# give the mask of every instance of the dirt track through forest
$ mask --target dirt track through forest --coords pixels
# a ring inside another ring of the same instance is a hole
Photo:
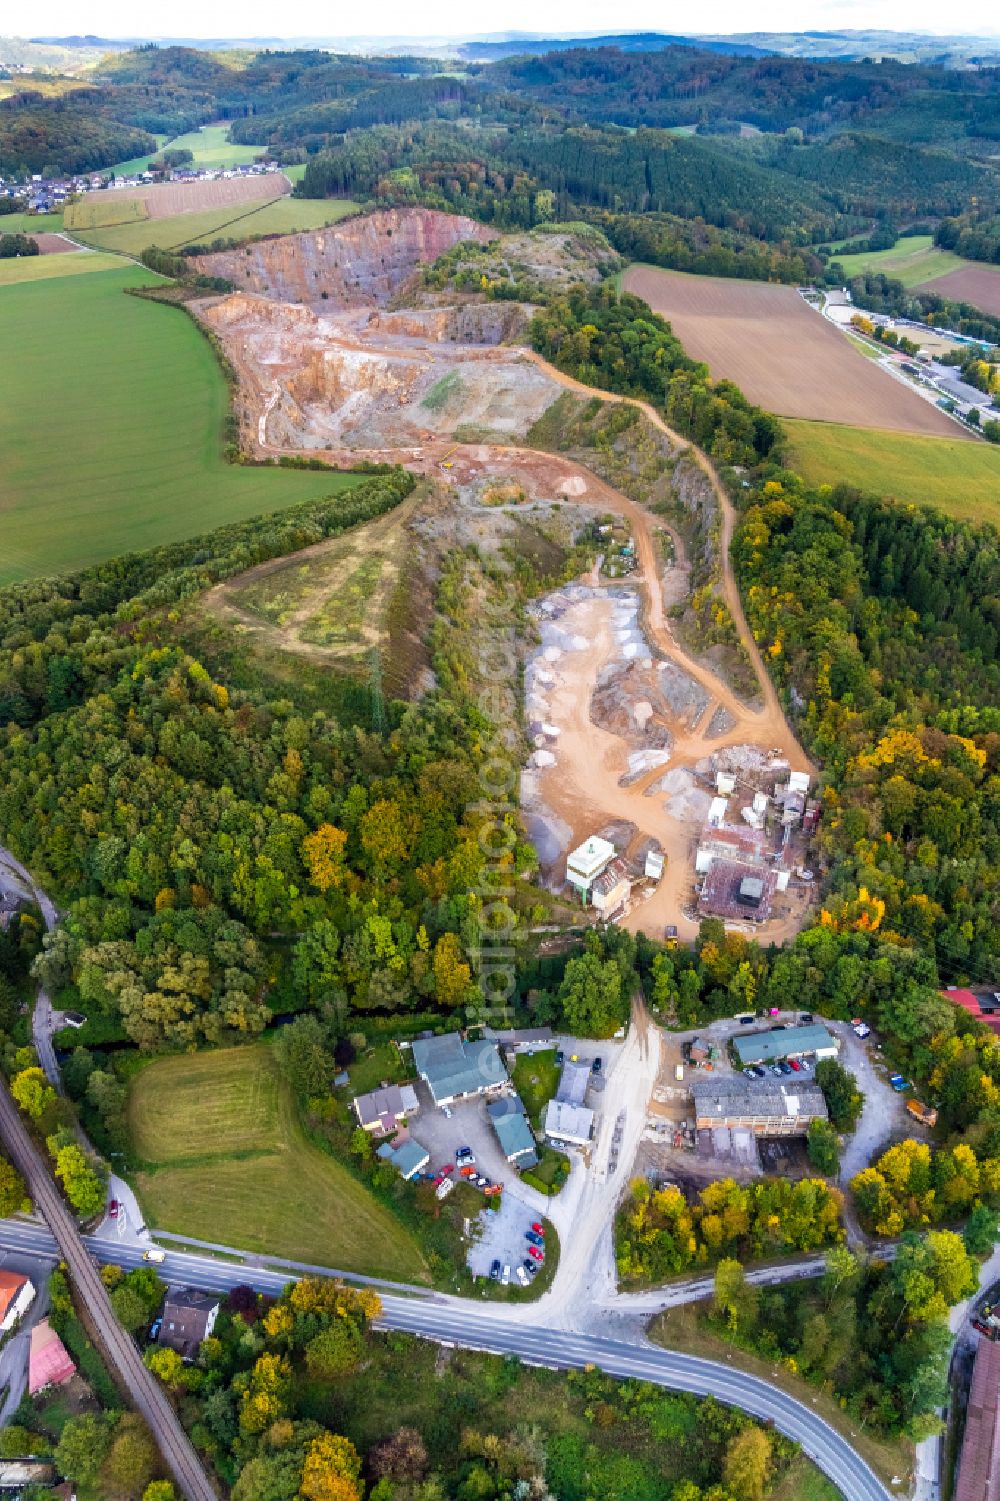
[[[681,912],[693,878],[690,848],[697,830],[666,813],[662,799],[645,792],[668,769],[689,768],[715,751],[748,744],[785,759],[793,769],[815,771],[789,725],[746,617],[729,557],[736,512],[708,455],[675,432],[649,402],[591,388],[562,373],[529,348],[518,351],[559,387],[588,399],[634,406],[677,449],[703,470],[719,508],[721,588],[742,644],[753,666],[761,707],[750,707],[708,666],[692,657],[672,634],[665,611],[658,546],[652,515],[575,460],[518,445],[459,443],[445,437],[407,447],[315,449],[274,445],[267,440],[268,418],[281,389],[250,356],[241,338],[222,335],[254,412],[245,425],[260,457],[310,454],[347,469],[360,462],[398,463],[412,471],[466,486],[500,476],[521,478],[528,493],[545,493],[615,513],[627,521],[635,541],[639,568],[629,581],[641,590],[641,627],[653,651],[680,668],[708,694],[708,705],[692,727],[674,726],[669,762],[623,788],[628,742],[592,724],[589,705],[598,672],[611,656],[610,605],[595,599],[590,626],[593,650],[572,654],[560,667],[568,676],[560,699],[561,733],[556,767],[540,778],[542,799],[579,838],[614,819],[625,819],[658,839],[668,857],[664,877],[649,899],[633,907],[625,925],[652,931],[665,922],[677,924],[682,936],[693,937],[698,923]],[[778,940],[791,935],[801,923],[798,913],[768,923],[765,936]],[[511,349],[470,349],[470,359],[511,359]],[[344,346],[378,350],[383,346],[354,333],[343,340]],[[725,710],[730,722],[723,733],[709,737],[708,730],[719,710]],[[407,340],[407,355],[420,358],[419,341]]]

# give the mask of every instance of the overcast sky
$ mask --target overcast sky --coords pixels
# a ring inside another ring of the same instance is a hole
[[[749,5],[743,0],[703,0],[697,5],[664,5],[661,0],[628,0],[614,4],[601,0],[513,0],[496,10],[469,7],[467,0],[424,0],[418,7],[409,0],[386,0],[374,5],[331,5],[312,0],[286,0],[279,6],[259,0],[178,0],[161,10],[138,7],[129,0],[6,0],[0,8],[0,34],[27,36],[89,33],[113,38],[150,35],[226,38],[373,35],[443,35],[506,30],[579,34],[585,32],[647,29],[678,32],[790,31],[845,28],[919,30],[935,33],[1000,34],[1000,8],[995,0],[968,0],[952,12],[929,0],[759,0]]]

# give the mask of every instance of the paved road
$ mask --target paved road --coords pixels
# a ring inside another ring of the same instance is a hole
[[[31,1197],[52,1233],[48,1247],[50,1255],[53,1239],[69,1269],[76,1291],[90,1318],[98,1343],[135,1407],[148,1424],[178,1490],[189,1501],[215,1501],[215,1491],[161,1386],[145,1367],[136,1346],[116,1318],[95,1263],[57,1189],[47,1166],[28,1134],[5,1085],[0,1090],[0,1136],[12,1160],[25,1177]]]
[[[63,1087],[51,1035],[57,1028],[51,1000],[44,989],[39,988],[32,1019],[33,1041],[41,1065],[50,1083],[62,1094]],[[58,914],[52,901],[36,883],[28,870],[5,848],[0,845],[0,887],[5,886],[34,901],[39,907],[46,929],[52,931],[58,920]]]
[[[541,1326],[509,1317],[507,1309],[497,1305],[487,1308],[437,1294],[414,1298],[384,1292],[382,1325],[446,1344],[516,1356],[525,1362],[565,1369],[594,1364],[613,1375],[645,1380],[668,1388],[712,1396],[760,1418],[795,1440],[849,1501],[887,1501],[889,1493],[847,1441],[812,1410],[766,1382],[729,1366],[665,1350],[644,1341],[631,1342]],[[290,1279],[288,1272],[236,1264],[170,1250],[160,1273],[171,1281],[222,1292],[242,1283],[274,1296]],[[42,1226],[22,1221],[0,1222],[0,1246],[39,1253],[51,1252],[51,1238]],[[130,1246],[114,1247],[93,1238],[85,1242],[91,1253],[130,1268],[141,1261],[141,1250]]]

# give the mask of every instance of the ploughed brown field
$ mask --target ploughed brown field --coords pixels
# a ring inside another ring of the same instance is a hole
[[[80,248],[68,239],[57,233],[39,233],[31,236],[38,246],[40,255],[71,253]]]
[[[1000,317],[1000,267],[970,264],[921,285],[919,289],[936,293],[945,298],[969,303],[987,313]]]
[[[713,377],[733,380],[751,401],[778,415],[896,431],[960,437],[962,430],[956,423],[856,350],[845,336],[805,303],[793,287],[697,276],[634,265],[623,276],[624,289],[644,299],[657,312],[667,318],[689,354],[707,364]]]
[[[94,199],[112,205],[120,200],[143,202],[146,218],[153,219],[167,218],[178,214],[252,202],[265,202],[289,193],[289,183],[282,173],[275,172],[254,177],[241,177],[146,185],[116,189],[104,189],[85,196],[84,202],[89,203]]]

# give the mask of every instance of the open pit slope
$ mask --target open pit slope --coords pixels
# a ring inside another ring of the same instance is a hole
[[[259,242],[243,250],[214,253],[200,259],[199,266],[206,274],[228,278],[241,289],[271,299],[334,310],[384,306],[422,264],[429,264],[462,240],[488,241],[492,236],[486,227],[467,218],[419,208],[376,211],[322,231]]]
[[[805,303],[795,288],[690,275],[634,265],[623,276],[624,289],[645,299],[655,311],[667,318],[689,354],[706,362],[713,376],[735,381],[751,401],[779,415],[895,431],[954,437],[961,431],[948,416],[857,351],[844,336]]]

